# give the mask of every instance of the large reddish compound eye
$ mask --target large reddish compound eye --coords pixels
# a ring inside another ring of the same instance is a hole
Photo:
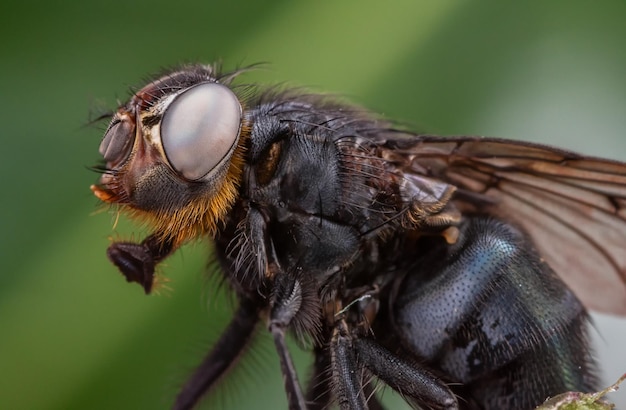
[[[242,109],[237,96],[227,87],[218,83],[208,82],[196,85],[179,94],[167,108],[163,116],[160,133],[163,149],[171,167],[187,180],[208,180],[225,166],[233,153],[239,137],[241,125]]]
[[[107,163],[120,163],[126,160],[130,153],[135,138],[134,131],[134,126],[129,117],[125,115],[116,114],[110,124],[100,145],[99,151]]]

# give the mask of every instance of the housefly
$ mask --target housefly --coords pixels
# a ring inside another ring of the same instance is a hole
[[[562,391],[595,391],[594,363],[589,348],[587,308],[617,314],[626,314],[626,165],[537,144],[468,136],[448,138],[407,132],[366,111],[322,95],[275,87],[263,88],[234,84],[239,72],[221,73],[215,66],[189,65],[165,74],[144,86],[114,113],[99,149],[104,159],[99,182],[90,188],[96,196],[149,225],[152,233],[140,242],[112,242],[106,254],[129,281],[139,283],[148,294],[158,286],[154,267],[188,241],[208,237],[212,241],[223,281],[237,297],[238,305],[231,322],[177,396],[174,409],[192,408],[248,346],[258,322],[265,323],[278,353],[289,409],[320,409],[335,404],[344,409],[380,408],[374,381],[388,385],[414,406],[436,409],[530,409]],[[288,333],[313,350],[312,378],[302,385],[285,342]]]

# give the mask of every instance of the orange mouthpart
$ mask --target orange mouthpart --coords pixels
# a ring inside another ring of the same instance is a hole
[[[110,203],[114,202],[114,196],[110,191],[106,190],[105,190],[94,184],[90,186],[91,191],[92,191],[97,198],[104,202]]]

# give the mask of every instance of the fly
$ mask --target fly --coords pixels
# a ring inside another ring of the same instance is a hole
[[[322,409],[334,403],[343,409],[382,408],[374,393],[375,379],[398,391],[413,405],[436,409],[529,409],[564,391],[596,391],[595,366],[589,347],[587,308],[624,315],[626,309],[626,164],[537,144],[468,136],[446,138],[403,131],[373,114],[325,96],[287,89],[263,88],[234,84],[240,72],[220,73],[214,66],[186,65],[151,81],[116,110],[100,146],[102,177],[91,189],[97,197],[149,225],[153,232],[140,242],[114,242],[106,252],[128,281],[139,283],[147,294],[156,288],[155,267],[183,244],[200,237],[212,240],[222,279],[238,298],[238,307],[229,326],[177,396],[174,409],[191,409],[237,358],[252,338],[254,328],[262,320],[273,338],[279,356],[289,409]],[[310,381],[302,386],[285,342],[288,332],[311,346],[315,357]]]

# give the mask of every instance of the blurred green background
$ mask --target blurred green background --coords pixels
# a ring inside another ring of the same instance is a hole
[[[204,262],[210,249],[204,243],[187,247],[170,259],[164,269],[174,290],[165,295],[146,297],[138,286],[128,286],[104,256],[109,237],[139,238],[144,234],[123,221],[114,233],[114,216],[100,209],[88,186],[98,177],[86,168],[96,163],[102,126],[87,126],[88,119],[126,98],[130,87],[140,85],[147,75],[181,62],[211,62],[220,58],[227,68],[263,61],[270,67],[246,76],[245,81],[305,85],[346,96],[356,102],[428,132],[446,134],[480,134],[538,141],[626,161],[626,1],[505,1],[314,1],[111,1],[4,1],[0,6],[0,173],[2,180],[0,264],[0,409],[163,409],[169,407],[180,384],[224,326],[232,307],[204,278]],[[259,340],[238,367],[204,403],[203,408],[286,408],[278,361],[261,328]],[[596,348],[607,366],[603,377],[607,383],[626,370],[626,322],[602,316],[597,319],[600,334]],[[297,362],[305,374],[309,356],[298,353]],[[626,393],[614,396],[626,409]]]

